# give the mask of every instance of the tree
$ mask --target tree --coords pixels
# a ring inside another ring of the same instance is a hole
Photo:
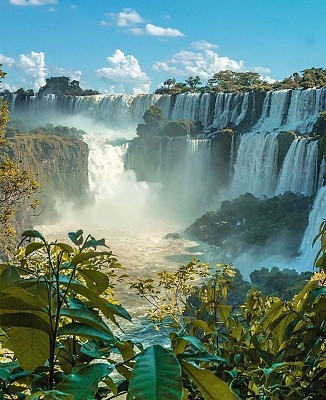
[[[194,91],[198,90],[201,85],[202,85],[200,77],[198,75],[194,77],[191,76],[187,79],[185,81],[188,86]]]
[[[26,169],[21,171],[20,165],[6,155],[6,148],[7,142],[5,138],[5,130],[9,117],[8,104],[2,100],[0,102],[0,225],[0,243],[14,236],[15,235],[15,231],[12,225],[12,220],[17,209],[19,209],[26,205],[26,200],[37,191],[39,185],[32,173]],[[0,63],[0,83],[6,75],[2,70],[2,66]],[[34,209],[38,203],[34,201],[28,205]]]

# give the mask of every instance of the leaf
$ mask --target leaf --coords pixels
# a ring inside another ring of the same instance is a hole
[[[91,327],[85,324],[73,322],[65,325],[58,329],[58,336],[67,335],[79,336],[94,339],[109,341],[113,343],[116,341],[115,337],[111,334],[106,333],[101,330]]]
[[[200,340],[193,336],[187,335],[178,335],[173,338],[172,342],[172,346],[174,349],[174,353],[178,354],[179,353],[183,352],[185,347],[188,345],[183,342],[185,342],[191,345],[200,352],[205,353],[206,349],[203,345]]]
[[[133,370],[128,389],[127,400],[139,399],[154,400],[160,400],[164,399],[175,400],[182,400],[182,381],[181,368],[179,362],[171,352],[159,345],[154,345],[149,347],[138,356],[135,366]]]
[[[27,256],[40,249],[44,247],[45,245],[44,243],[36,242],[32,242],[27,245],[25,249],[25,256]]]
[[[38,309],[42,310],[42,307],[47,307],[48,304],[46,300],[39,296],[30,293],[26,290],[16,285],[13,285],[13,286],[6,288],[0,292],[3,294],[11,296],[26,303],[36,307],[32,309]],[[40,288],[38,293],[42,294]],[[3,304],[0,304],[0,309],[2,305]]]
[[[54,389],[73,395],[74,400],[91,400],[95,398],[95,395],[98,389],[98,384],[100,380],[104,377],[108,375],[112,372],[114,368],[111,364],[103,363],[95,363],[84,366],[80,368],[75,372],[69,375],[58,384],[57,384]]]
[[[56,390],[52,390],[50,391],[39,391],[30,395],[25,398],[27,400],[36,400],[40,399],[45,400],[74,400],[73,396]]]
[[[197,368],[193,365],[183,361],[181,361],[182,368],[197,387],[203,396],[205,400],[215,400],[219,399],[228,400],[236,400],[237,398],[225,382],[220,379],[211,371],[204,369]]]
[[[39,329],[49,335],[51,330],[49,322],[34,313],[20,312],[14,313],[16,312],[8,313],[2,313],[0,322],[2,327],[22,327]]]
[[[109,255],[109,256],[113,253],[111,252],[101,252],[89,251],[91,252],[79,253],[77,254],[72,258],[71,263],[72,264],[76,266],[77,265],[84,262],[96,257],[100,256]]]
[[[36,230],[27,230],[23,232],[22,237],[27,238],[27,237],[32,238],[37,238],[45,242],[45,239],[41,233]]]
[[[187,361],[197,361],[210,362],[227,363],[230,361],[226,359],[206,352],[204,353],[186,353],[180,354],[179,353],[178,358]]]
[[[76,245],[78,245],[78,246],[82,244],[83,240],[82,236],[83,232],[81,229],[75,232],[72,232],[68,233],[68,236],[71,241]]]
[[[110,335],[113,336],[113,335],[110,329],[105,323],[101,317],[96,313],[86,309],[75,309],[61,308],[60,313],[61,316],[65,316],[84,323],[89,325]]]
[[[11,347],[21,366],[25,370],[33,370],[39,366],[44,365],[49,356],[50,348],[49,336],[44,332],[38,329],[23,327],[11,327],[9,334]]]
[[[103,293],[109,286],[110,282],[110,280],[108,276],[102,272],[94,270],[88,269],[78,269],[78,273],[84,278],[88,287],[93,290],[95,289],[96,293],[99,294]]]
[[[105,243],[105,239],[103,238],[99,240],[96,240],[94,239],[86,241],[83,246],[83,249],[90,248],[90,247],[95,248],[98,246],[106,246]]]
[[[59,242],[60,243],[55,243],[55,246],[59,247],[62,250],[66,251],[70,254],[72,254],[74,251],[74,249],[69,245],[68,244]]]
[[[112,321],[117,325],[118,325],[115,319],[114,315],[124,318],[131,321],[131,317],[127,311],[121,306],[117,304],[113,304],[104,298],[102,298],[97,294],[87,287],[78,281],[73,279],[71,282],[71,288],[78,294],[88,299],[90,303],[89,306],[98,308],[104,315],[104,316]],[[70,281],[69,277],[64,275],[60,275],[59,279],[61,284],[68,284]]]

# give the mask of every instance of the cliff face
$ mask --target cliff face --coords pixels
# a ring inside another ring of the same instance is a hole
[[[9,139],[6,150],[7,155],[21,163],[22,169],[28,169],[37,175],[37,179],[40,183],[40,190],[36,197],[41,200],[43,212],[38,220],[28,218],[26,215],[18,215],[18,228],[23,229],[28,225],[42,222],[54,216],[54,204],[57,199],[68,200],[77,202],[81,202],[87,193],[88,189],[88,146],[81,140],[77,138],[52,135],[22,134]]]

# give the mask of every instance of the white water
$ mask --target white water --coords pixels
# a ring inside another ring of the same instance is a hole
[[[314,195],[317,187],[317,176],[318,146],[318,142],[305,139],[295,139],[292,144],[286,156],[281,169],[278,185],[276,190],[276,194],[283,193],[287,191],[291,191],[294,193],[300,193],[307,196]]]
[[[299,264],[302,268],[311,270],[315,258],[318,251],[320,247],[320,241],[316,242],[314,246],[312,246],[313,240],[319,231],[319,227],[322,222],[326,217],[326,186],[322,186],[319,190],[315,199],[311,213],[310,213],[308,226],[305,232],[303,240],[301,246],[301,256],[298,261]]]
[[[78,97],[49,95],[40,98],[36,96],[26,99],[26,105],[20,104],[21,111],[17,108],[18,97],[9,97],[12,112],[14,110],[18,117],[27,112],[45,121],[50,122],[60,115],[76,115],[94,119],[96,123],[101,122],[106,128],[131,126],[135,128],[137,124],[142,122],[143,113],[154,103],[161,107],[164,114],[170,119],[177,120],[184,119],[194,121],[202,121],[205,127],[223,128],[231,124],[237,125],[253,112],[252,107],[249,103],[249,93],[239,94],[184,93],[175,97],[168,95],[135,95],[119,94]],[[302,133],[309,132],[319,113],[326,109],[326,88],[320,89],[270,91],[266,93],[261,114],[253,130],[263,132],[268,132],[278,130],[295,130]],[[253,94],[253,104],[257,104],[256,94]]]
[[[258,134],[254,132],[241,136],[237,154],[237,158],[234,167],[234,173],[230,188],[231,197],[236,197],[244,193],[249,192],[258,197],[265,195],[270,197],[274,194],[277,182],[277,161],[278,149],[277,134],[273,133],[267,134]]]

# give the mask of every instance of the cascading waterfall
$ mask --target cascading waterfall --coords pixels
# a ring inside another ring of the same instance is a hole
[[[223,128],[229,125],[238,125],[253,111],[252,107],[257,103],[258,96],[263,96],[255,92],[242,94],[226,93],[187,93],[176,95],[158,95],[154,94],[136,95],[118,94],[86,96],[61,96],[55,95],[23,97],[9,94],[7,98],[13,112],[46,113],[47,122],[55,109],[55,116],[71,114],[87,117],[102,122],[108,127],[116,127],[130,125],[135,126],[142,121],[143,113],[154,103],[161,107],[164,114],[167,118],[174,120],[186,119],[192,121],[202,121],[205,128],[213,127],[217,129]],[[319,113],[326,109],[326,88],[301,90],[302,89],[270,91],[265,93],[261,115],[257,115],[258,121],[253,129],[254,131],[268,132],[281,129],[286,130],[294,130],[305,133],[310,130]],[[249,102],[250,94],[254,100]]]
[[[302,241],[301,248],[301,256],[298,261],[299,264],[302,269],[311,269],[313,265],[314,260],[320,247],[319,241],[312,247],[313,240],[319,231],[319,227],[322,222],[326,217],[326,186],[322,186],[319,190],[315,199],[312,210],[309,216],[308,226],[305,232],[304,237]]]
[[[237,158],[234,167],[234,174],[230,186],[230,192],[232,197],[236,197],[244,193],[249,192],[258,197],[265,195],[270,196],[274,194],[277,182],[277,166],[278,144],[276,133],[264,134],[250,133],[241,136],[237,154]]]
[[[326,163],[325,158],[323,158],[321,163],[320,168],[318,179],[318,189],[320,188],[324,185],[326,172]]]
[[[307,196],[315,194],[317,185],[317,172],[318,150],[318,142],[307,139],[298,139],[300,138],[294,140],[284,160],[281,170],[278,185],[276,190],[276,194],[283,193],[287,191],[291,191],[294,193],[300,193]]]

